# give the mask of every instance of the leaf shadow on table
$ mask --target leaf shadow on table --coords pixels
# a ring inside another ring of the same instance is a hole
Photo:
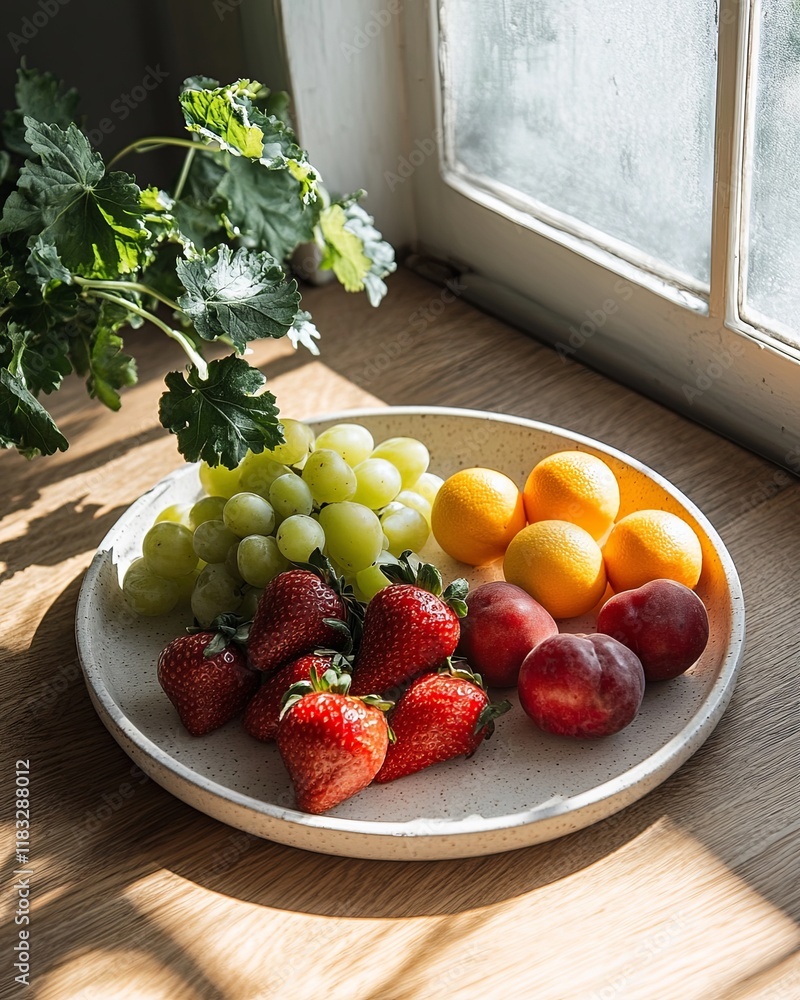
[[[98,515],[102,505],[88,502],[88,495],[73,500],[69,500],[57,508],[31,520],[19,535],[0,542],[0,584],[30,566],[56,566],[77,555],[93,549],[116,521],[125,508],[123,504]]]
[[[103,469],[109,462],[126,454],[145,444],[163,437],[166,432],[160,426],[153,426],[114,442],[108,446],[85,453],[73,453],[69,451],[63,454],[33,459],[20,475],[13,475],[13,484],[4,497],[3,516],[9,518],[32,507],[45,490],[63,483],[68,484],[66,488],[75,494],[75,501],[93,491],[104,478]],[[25,461],[18,456],[7,455],[3,460],[9,463]],[[74,484],[70,483],[74,479],[78,481]]]

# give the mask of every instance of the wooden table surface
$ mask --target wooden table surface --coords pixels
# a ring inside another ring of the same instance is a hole
[[[36,998],[183,998],[395,1000],[497,996],[546,1000],[800,998],[800,766],[798,704],[800,644],[797,622],[800,491],[796,480],[767,462],[484,315],[407,272],[399,272],[379,310],[332,287],[306,291],[305,300],[323,334],[321,358],[295,352],[284,342],[261,343],[256,350],[286,415],[307,416],[360,405],[427,404],[481,408],[539,419],[595,437],[634,456],[670,479],[705,512],[728,546],[742,579],[749,627],[745,658],[731,704],[709,741],[662,786],[616,816],[569,837],[514,852],[465,860],[411,863],[363,861],[317,855],[253,838],[193,810],[136,770],[92,709],[77,660],[72,626],[81,578],[98,543],[129,503],[180,462],[172,439],[157,424],[156,405],[166,368],[182,364],[178,350],[155,331],[141,330],[131,340],[142,378],[115,416],[89,400],[78,383],[61,390],[54,411],[72,446],[64,455],[28,463],[13,453],[0,454],[3,501],[0,525],[0,647],[5,767],[2,997],[17,995],[14,915],[18,897],[11,800],[15,761],[30,759],[32,806],[30,976]]]

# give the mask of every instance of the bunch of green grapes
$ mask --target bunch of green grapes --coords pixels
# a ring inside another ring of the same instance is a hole
[[[140,615],[166,614],[184,600],[201,626],[207,626],[219,613],[234,612],[251,618],[266,583],[293,564],[307,562],[315,548],[323,552],[364,602],[389,583],[380,566],[394,561],[406,549],[418,554],[429,538],[431,508],[442,479],[428,471],[429,453],[422,441],[407,437],[394,437],[376,445],[368,429],[355,423],[337,424],[315,438],[310,428],[298,420],[283,420],[285,443],[272,450],[247,455],[235,471],[200,463],[200,483],[207,494],[193,504],[179,504],[164,508],[143,539],[141,558],[133,562],[123,579],[123,592],[130,607]]]

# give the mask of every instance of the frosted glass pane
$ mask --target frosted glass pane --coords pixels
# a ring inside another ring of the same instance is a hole
[[[460,173],[504,185],[635,248],[625,255],[637,261],[636,249],[705,285],[709,282],[711,229],[716,62],[716,4],[707,0],[443,0],[440,10],[445,116],[450,164]]]
[[[758,21],[759,38],[754,131],[752,139],[752,190],[747,220],[746,273],[744,314],[771,327],[775,321],[800,332],[800,9],[794,0],[763,0]],[[751,317],[754,309],[763,316]]]

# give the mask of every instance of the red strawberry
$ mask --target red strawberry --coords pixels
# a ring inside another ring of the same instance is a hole
[[[313,570],[295,568],[282,573],[268,583],[260,599],[250,630],[248,653],[250,666],[262,671],[270,671],[301,655],[320,647],[335,649],[343,649],[349,639],[346,628],[338,629],[325,620],[335,619],[344,623],[347,619],[346,605],[341,596]]]
[[[452,668],[420,677],[413,682],[397,704],[391,716],[391,724],[396,740],[388,749],[385,760],[375,780],[382,784],[416,772],[435,764],[463,754],[470,756],[484,739],[489,737],[493,731],[495,718],[509,709],[511,703],[491,704],[479,676],[463,669]]]
[[[283,697],[290,688],[299,681],[309,680],[311,668],[315,668],[320,676],[331,667],[334,654],[328,655],[306,654],[288,663],[267,679],[248,704],[243,720],[244,729],[248,734],[261,741],[268,742],[275,740],[279,724]]]
[[[208,630],[188,629],[187,634],[174,639],[161,653],[158,662],[158,681],[177,710],[181,721],[190,734],[200,736],[219,728],[242,711],[259,686],[261,677],[249,668],[243,647],[246,631],[238,628],[239,619],[232,615],[220,615]]]
[[[310,681],[297,683],[287,694],[277,735],[278,748],[294,785],[298,808],[316,815],[334,807],[368,786],[383,763],[390,737],[385,712],[392,705],[373,696],[359,699],[348,694],[350,679],[348,674],[330,668],[321,676],[312,668]]]
[[[361,644],[354,664],[352,693],[384,692],[426,671],[434,670],[454,653],[460,635],[459,619],[466,613],[467,582],[462,579],[455,581],[443,593],[441,576],[434,566],[423,564],[415,571],[408,561],[408,553],[402,553],[400,565],[382,567],[387,576],[401,581],[379,591],[368,604],[365,616]]]

